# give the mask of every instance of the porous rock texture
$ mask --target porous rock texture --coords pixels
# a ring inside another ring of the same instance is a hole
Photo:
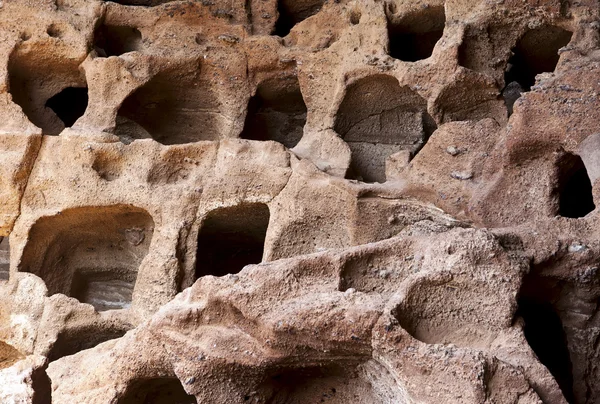
[[[600,1],[594,0],[145,0],[0,0],[0,283],[0,403],[495,403],[600,403],[600,217],[596,207],[600,199]]]

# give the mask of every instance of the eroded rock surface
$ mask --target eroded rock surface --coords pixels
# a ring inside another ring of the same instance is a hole
[[[200,1],[0,0],[0,385],[1,403],[511,403],[595,403],[600,401],[600,308],[600,217],[596,207],[600,202],[600,2],[547,0],[266,0]]]

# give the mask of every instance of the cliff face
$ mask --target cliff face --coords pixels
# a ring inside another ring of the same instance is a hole
[[[596,0],[234,0],[194,1],[0,0],[0,245],[0,402],[5,403],[562,403],[600,402],[600,272],[600,186],[600,3]]]

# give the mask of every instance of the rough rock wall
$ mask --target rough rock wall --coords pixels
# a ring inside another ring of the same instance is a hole
[[[600,4],[598,0],[225,0],[203,1],[133,0],[0,0],[0,236],[0,403],[595,403],[600,402],[600,294],[598,210],[600,199]]]

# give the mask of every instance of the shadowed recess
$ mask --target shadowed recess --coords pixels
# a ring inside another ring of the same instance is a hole
[[[120,26],[104,24],[101,24],[96,30],[94,34],[94,45],[100,57],[118,56],[122,54],[134,51],[139,50],[141,46],[142,38],[141,32],[137,28],[128,26]]]
[[[348,86],[344,97],[336,116],[335,130],[349,145],[352,152],[351,170],[348,176],[366,182],[385,182],[385,162],[390,155],[403,150],[407,150],[414,154],[422,147],[436,128],[435,121],[427,112],[427,101],[407,86],[401,87],[396,78],[388,75],[379,74],[360,79]]]
[[[513,55],[508,62],[504,77],[505,87],[501,92],[508,111],[508,116],[512,115],[515,102],[524,92],[528,92],[535,83],[535,77],[539,74],[554,71],[559,60],[559,49],[567,45],[571,39],[573,33],[555,26],[546,25],[542,27],[527,31],[512,50]]]
[[[61,58],[59,54],[52,58],[44,58],[45,52],[33,46],[22,45],[11,54],[8,65],[8,75],[9,89],[13,101],[21,107],[24,113],[31,122],[42,130],[45,135],[58,135],[67,127],[71,127],[84,113],[87,107],[88,101],[87,87],[84,75],[79,69],[79,62],[69,58]]]
[[[445,24],[445,17],[444,6],[438,7],[430,7],[413,12],[398,19],[391,15],[388,8],[388,20],[389,56],[403,61],[412,62],[428,58],[432,55],[435,46],[442,36]]]
[[[303,128],[306,122],[307,109],[302,96],[297,78],[295,76],[281,79],[272,79],[262,82],[258,87],[255,95],[250,100],[244,128],[240,138],[255,140],[274,140],[289,148],[293,148],[300,140],[303,134]]]
[[[35,274],[45,281],[49,294],[62,293],[94,306],[97,311],[127,308],[130,304],[139,266],[148,252],[154,229],[154,223],[147,211],[129,206],[117,205],[118,206],[80,208],[67,210],[55,216],[41,218],[34,224],[29,233],[29,240],[24,250],[18,270]]]
[[[116,121],[115,133],[123,143],[129,143],[137,139],[152,138],[158,142],[166,145],[190,143],[205,140],[217,140],[224,126],[230,124],[230,120],[223,115],[220,104],[215,93],[211,89],[211,84],[200,80],[197,63],[191,63],[185,66],[171,66],[171,70],[161,72],[126,98],[119,109]]]
[[[573,218],[579,218],[584,217],[595,209],[595,205],[593,200],[592,185],[585,166],[582,160],[579,156],[573,154],[567,153],[558,161],[558,176],[559,214],[564,217]]]
[[[558,301],[563,284],[535,274],[530,274],[525,277],[519,294],[517,316],[522,317],[525,323],[524,332],[526,340],[541,362],[555,378],[568,402],[574,403],[572,365],[566,336],[559,313],[551,302]]]
[[[114,339],[122,337],[129,330],[125,328],[113,327],[100,327],[92,325],[71,329],[68,328],[61,331],[58,335],[56,340],[47,355],[49,363],[66,356],[72,355],[83,350],[92,348],[101,343]]]
[[[295,25],[309,17],[316,14],[322,7],[325,1],[323,0],[278,0],[278,7],[279,17],[276,24],[274,34],[281,37],[287,36]]]
[[[203,221],[199,232],[196,262],[196,279],[207,275],[220,276],[239,273],[245,265],[261,263],[263,254],[265,241],[270,215],[267,205],[259,203],[253,203],[218,209],[211,211]]]
[[[130,383],[122,397],[116,402],[119,404],[196,404],[197,402],[195,397],[186,393],[181,383],[177,378],[171,377],[162,377],[158,378],[149,378],[136,380]]]

